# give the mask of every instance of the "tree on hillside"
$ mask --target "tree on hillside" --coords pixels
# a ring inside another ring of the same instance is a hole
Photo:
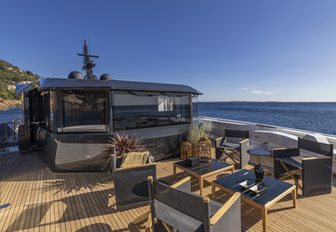
[[[34,76],[34,75],[31,71],[27,70],[26,73],[27,75]]]

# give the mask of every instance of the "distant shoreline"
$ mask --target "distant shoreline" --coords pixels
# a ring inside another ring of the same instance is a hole
[[[0,110],[7,110],[12,107],[18,107],[22,106],[22,102],[18,100],[1,100],[0,103]]]

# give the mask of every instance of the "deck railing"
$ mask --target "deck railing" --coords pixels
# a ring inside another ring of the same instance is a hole
[[[247,129],[251,132],[260,130],[265,131],[276,132],[280,132],[298,137],[302,137],[308,134],[314,134],[318,132],[316,132],[290,128],[276,126],[270,125],[266,125],[255,123],[235,120],[207,117],[199,116],[197,119],[198,121],[203,123],[206,131],[210,136],[222,136],[224,132],[224,129]],[[334,145],[333,168],[333,172],[336,176],[336,135],[327,134],[323,133],[318,133],[322,135],[327,139],[329,143]]]
[[[250,129],[255,130],[263,130],[280,131],[300,137],[301,137],[307,134],[318,133],[323,135],[327,138],[330,143],[335,145],[335,150],[336,148],[336,135],[328,134],[319,132],[309,131],[298,129],[283,127],[265,124],[262,124],[244,121],[233,120],[229,119],[218,118],[210,117],[200,116],[199,115],[198,120],[202,122],[207,121],[211,121],[220,123],[224,123],[241,126],[248,126]]]
[[[18,128],[21,123],[22,125],[23,120],[22,118],[18,118],[13,120],[12,121],[0,123],[0,152],[5,151],[5,147],[10,146],[16,142],[18,141]]]

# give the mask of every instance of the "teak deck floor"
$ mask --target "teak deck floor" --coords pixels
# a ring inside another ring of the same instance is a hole
[[[35,153],[22,154],[12,153],[0,156],[0,231],[133,231],[144,231],[143,225],[137,226],[130,223],[134,218],[145,212],[148,206],[121,212],[115,211],[113,207],[114,201],[112,177],[106,173],[66,173],[53,173],[43,164]],[[276,204],[269,214],[268,231],[336,231],[336,189],[334,188],[332,194],[298,199],[297,208],[292,208],[292,200],[288,197]],[[262,231],[260,211],[243,203],[242,208],[242,227],[244,231]],[[158,177],[173,182],[172,173],[174,160],[158,162]],[[222,200],[228,197],[218,191],[217,197]],[[205,192],[209,194],[209,186]],[[195,180],[195,187],[197,191],[197,185]],[[183,174],[178,175],[182,178]]]

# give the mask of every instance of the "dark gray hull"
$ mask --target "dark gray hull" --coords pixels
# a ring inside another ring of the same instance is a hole
[[[102,154],[102,151],[108,143],[113,133],[89,133],[85,134],[81,133],[68,133],[64,134],[60,133],[52,133],[41,127],[39,127],[36,132],[36,149],[40,157],[46,165],[56,172],[94,172],[105,171],[108,166],[108,157]],[[179,144],[189,125],[187,125],[162,128],[154,128],[127,132],[136,132],[136,136],[143,139],[146,146],[155,160],[160,160],[173,157],[178,155]]]

